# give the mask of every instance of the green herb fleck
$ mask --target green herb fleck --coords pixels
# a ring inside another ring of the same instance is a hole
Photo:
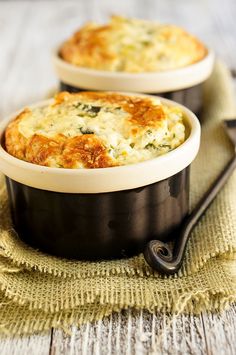
[[[159,147],[162,148],[166,148],[171,149],[171,145],[165,144],[160,144]]]
[[[100,112],[101,108],[102,107],[96,106],[91,106],[87,111],[90,117],[93,117],[98,116],[96,115]]]
[[[156,149],[156,146],[152,143],[148,143],[145,147],[145,149],[151,149],[149,148],[153,149]]]
[[[86,104],[84,104],[80,102],[77,103],[73,105],[76,109],[80,110],[79,111],[79,116],[83,116],[81,117],[88,115],[90,117],[96,117],[99,112],[100,112],[101,108],[100,106],[94,106]]]
[[[77,108],[81,108],[82,104],[79,102],[77,102],[77,103],[73,105],[73,107],[79,109]]]
[[[81,133],[84,134],[94,134],[94,132],[92,130],[86,129],[82,127],[79,128]]]
[[[147,46],[151,44],[151,41],[147,40],[145,40],[140,43],[144,46]]]

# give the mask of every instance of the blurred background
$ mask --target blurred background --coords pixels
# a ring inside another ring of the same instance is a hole
[[[105,22],[111,14],[116,14],[147,19],[168,23],[173,23],[181,26],[197,36],[216,52],[217,56],[227,63],[230,68],[236,69],[236,0],[230,0],[63,0],[1,0],[0,5],[0,78],[1,82],[0,91],[1,102],[0,109],[0,118],[12,111],[24,105],[46,97],[49,91],[57,87],[57,80],[51,64],[51,51],[85,22],[89,20],[94,20],[100,22]]]

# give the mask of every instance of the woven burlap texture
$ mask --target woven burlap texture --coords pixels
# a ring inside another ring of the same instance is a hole
[[[220,311],[236,300],[236,172],[230,179],[192,233],[183,267],[176,276],[163,277],[153,270],[146,264],[142,255],[128,259],[96,262],[69,261],[46,255],[25,245],[18,237],[12,228],[8,206],[7,195],[3,177],[0,181],[0,334],[14,335],[46,330],[54,326],[68,331],[71,324],[81,325],[85,322],[100,319],[113,312],[132,307],[138,309],[146,309],[152,312],[170,312],[174,313],[189,312],[196,314],[204,310]],[[233,148],[222,128],[221,118],[232,118],[235,114],[234,97],[230,75],[223,63],[217,63],[211,77],[204,85],[204,108],[201,119],[202,123],[202,140],[199,155],[192,166],[191,177],[191,207],[192,209],[233,153]]]

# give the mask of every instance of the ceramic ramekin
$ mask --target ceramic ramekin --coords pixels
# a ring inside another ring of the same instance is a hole
[[[60,81],[60,91],[77,92],[83,90],[98,90],[121,91],[126,91],[142,93],[157,94],[165,98],[176,101],[181,104],[185,104],[187,96],[193,98],[188,101],[188,108],[197,114],[199,113],[202,107],[202,92],[201,85],[212,73],[214,62],[214,54],[212,50],[208,49],[208,54],[200,61],[191,65],[179,69],[160,72],[129,73],[94,70],[80,67],[71,64],[62,59],[59,55],[58,47],[53,53],[53,64],[56,73]]]
[[[198,85],[207,79],[210,75],[212,71],[214,62],[214,55],[212,50],[208,50],[208,54],[200,61],[182,68],[160,72],[129,73],[121,72],[113,72],[97,70],[75,66],[62,59],[59,55],[59,51],[57,48],[53,54],[53,61],[54,67],[61,83],[75,89],[90,90],[102,90],[125,91],[147,93],[162,93],[171,92],[184,89]]]
[[[188,212],[189,188],[189,166],[196,156],[199,148],[200,140],[200,125],[195,115],[183,106],[185,117],[185,123],[188,134],[187,138],[183,144],[174,150],[162,156],[143,162],[131,165],[108,168],[92,169],[73,169],[53,168],[36,165],[20,160],[8,154],[4,148],[4,132],[7,125],[18,113],[12,115],[1,123],[0,128],[1,145],[0,150],[0,169],[6,176],[9,198],[14,227],[22,239],[31,245],[51,254],[64,257],[89,260],[106,258],[114,258],[136,254],[144,249],[147,242],[156,237],[162,240],[167,240],[172,236],[185,217]],[[161,98],[162,102],[168,105],[176,105],[175,102]],[[51,101],[46,101],[33,106],[43,106]]]

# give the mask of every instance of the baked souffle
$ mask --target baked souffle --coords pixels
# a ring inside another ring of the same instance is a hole
[[[104,92],[85,92],[75,93],[61,92],[55,96],[54,100],[47,106],[24,109],[6,128],[5,137],[5,147],[8,153],[19,159],[35,164],[51,167],[66,168],[103,168],[136,163],[157,157],[174,149],[183,143],[185,138],[184,114],[179,106],[168,106],[162,103],[158,98],[147,96],[130,95]]]
[[[112,16],[109,24],[101,25],[90,22],[86,24],[76,32],[73,36],[63,43],[60,49],[59,54],[64,60],[76,66],[106,71],[138,73],[143,72],[154,72],[171,70],[187,66],[203,59],[207,53],[206,47],[196,38],[188,33],[183,29],[175,25],[161,24],[144,20],[116,16]]]

